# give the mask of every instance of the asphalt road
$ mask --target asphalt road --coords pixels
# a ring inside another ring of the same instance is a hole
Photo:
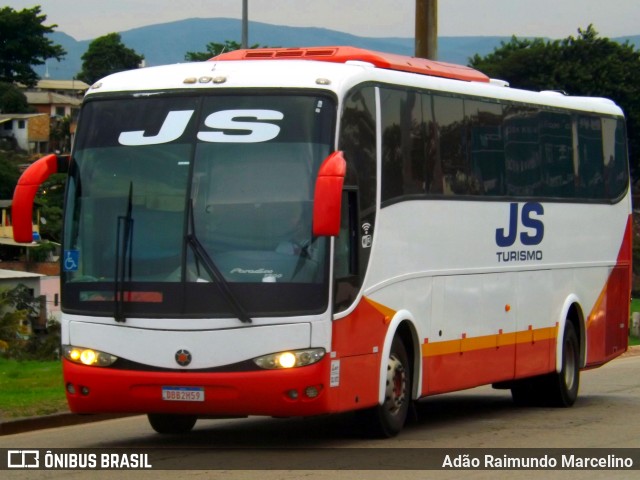
[[[454,478],[639,478],[638,471],[573,470],[569,471],[522,470],[508,471],[477,470],[467,471],[438,471],[421,469],[422,461],[415,456],[451,449],[452,454],[463,454],[468,449],[543,449],[529,451],[536,455],[561,449],[579,453],[581,448],[633,449],[634,459],[640,456],[640,355],[631,355],[614,361],[602,368],[582,373],[580,395],[574,407],[569,409],[527,408],[513,406],[508,391],[497,391],[487,387],[428,398],[417,405],[415,418],[396,438],[381,440],[366,439],[351,415],[304,419],[253,418],[232,420],[199,420],[192,434],[184,436],[164,436],[154,433],[143,415],[78,425],[37,430],[0,437],[0,449],[22,449],[89,448],[101,452],[124,447],[129,452],[144,452],[151,448],[154,467],[168,470],[140,471],[43,471],[9,470],[0,473],[3,478],[86,478],[89,473],[92,478],[259,478],[263,480],[287,478],[321,479]],[[407,464],[418,468],[406,471]],[[196,467],[213,471],[192,470]]]

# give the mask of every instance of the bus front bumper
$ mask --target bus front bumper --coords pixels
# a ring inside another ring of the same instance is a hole
[[[330,413],[329,359],[326,358],[313,365],[285,370],[267,370],[215,373],[191,372],[148,372],[86,366],[63,360],[63,371],[67,398],[71,412],[76,413],[176,413],[206,416],[239,416],[256,415],[279,416],[307,416]]]

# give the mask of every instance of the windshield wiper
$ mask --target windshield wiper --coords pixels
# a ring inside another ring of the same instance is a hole
[[[115,308],[114,317],[117,322],[125,322],[126,318],[124,312],[124,301],[125,289],[124,284],[127,279],[127,272],[129,282],[131,281],[132,269],[132,256],[131,252],[132,248],[133,229],[132,206],[132,192],[133,186],[131,181],[130,183],[126,215],[117,217],[117,228],[114,289],[114,300]]]
[[[195,233],[195,228],[193,214],[193,202],[189,201],[189,217],[191,233],[188,233],[186,237],[187,243],[192,249],[197,260],[201,261],[204,268],[212,279],[214,279],[217,286],[225,299],[238,319],[244,323],[250,323],[253,321],[231,289],[228,282],[207,251],[198,239]]]

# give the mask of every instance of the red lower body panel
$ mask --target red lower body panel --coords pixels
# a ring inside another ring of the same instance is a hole
[[[422,348],[423,358],[423,395],[428,395],[449,392],[499,382],[545,374],[555,370],[555,348],[557,333],[557,326],[537,329],[530,329],[518,332],[432,343],[425,343]]]
[[[627,350],[628,338],[630,295],[630,271],[628,266],[618,266],[613,269],[608,281],[590,315],[587,324],[587,367],[594,367],[602,365],[623,353]]]
[[[278,416],[306,416],[328,413],[330,408],[329,369],[330,359],[326,358],[314,365],[290,370],[267,370],[244,372],[217,373],[187,372],[157,372],[135,371],[83,366],[64,360],[63,368],[65,385],[71,384],[75,393],[70,393],[67,387],[67,398],[71,411],[77,413],[172,413],[229,416],[259,415]],[[163,401],[162,392],[163,387],[201,387],[204,391],[204,401]],[[305,392],[308,387],[317,387],[318,395],[311,399]],[[298,395],[290,395],[294,389]]]

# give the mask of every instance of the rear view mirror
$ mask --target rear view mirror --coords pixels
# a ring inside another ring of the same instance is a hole
[[[55,173],[63,173],[67,171],[67,166],[69,161],[69,157],[60,157],[53,154],[41,158],[29,166],[23,173],[19,179],[14,192],[12,205],[13,234],[15,242],[22,243],[31,243],[33,240],[33,230],[32,220],[34,199],[38,190],[44,181],[50,176]]]
[[[346,172],[346,163],[342,151],[336,151],[328,156],[323,162],[320,168],[316,182],[314,194],[313,215],[313,236],[337,236],[340,232],[342,191]]]

